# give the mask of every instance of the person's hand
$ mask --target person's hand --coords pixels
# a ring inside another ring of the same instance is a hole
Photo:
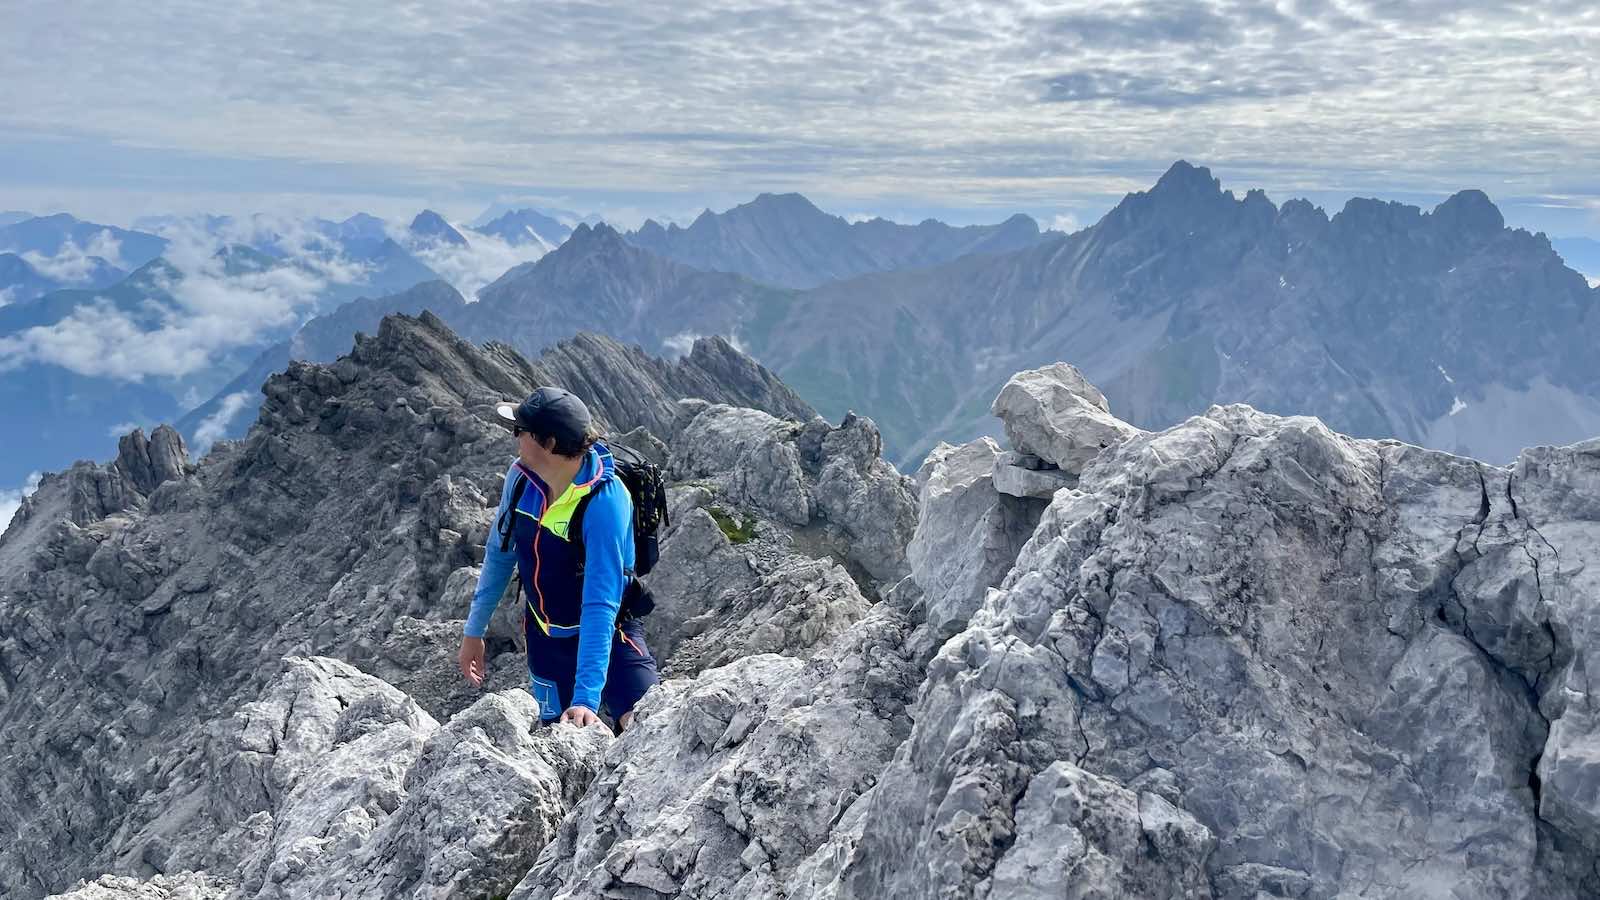
[[[597,723],[601,721],[595,712],[586,707],[574,705],[565,710],[559,721],[572,724],[581,728]]]
[[[476,687],[480,687],[484,680],[486,671],[485,658],[485,644],[483,638],[464,636],[458,655],[458,665],[463,676]]]

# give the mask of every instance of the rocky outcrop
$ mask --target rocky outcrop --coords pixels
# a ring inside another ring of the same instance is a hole
[[[1219,406],[1159,434],[1130,431],[1073,461],[1048,500],[1001,493],[1003,466],[1049,472],[1040,445],[1079,446],[1046,402],[1008,412],[1041,434],[1025,453],[985,440],[939,448],[912,479],[884,467],[870,420],[799,420],[693,399],[650,414],[595,403],[615,431],[658,423],[672,488],[648,640],[670,678],[647,693],[628,732],[534,727],[513,602],[489,626],[489,685],[469,691],[448,674],[505,462],[505,433],[488,421],[483,398],[526,390],[532,366],[503,348],[474,349],[426,318],[393,320],[340,364],[294,366],[273,381],[258,429],[128,508],[83,525],[72,523],[67,479],[45,479],[25,527],[0,546],[1,817],[15,840],[0,846],[0,891],[33,898],[107,872],[130,879],[77,885],[92,896],[364,897],[425,896],[781,898],[1282,897],[1586,898],[1600,894],[1593,647],[1600,638],[1600,442],[1529,450],[1509,469],[1392,442],[1349,439],[1312,420]]]
[[[51,900],[225,900],[232,886],[224,880],[203,874],[183,873],[174,875],[159,875],[144,881],[128,876],[104,875],[92,882],[81,881],[72,890],[51,896]]]
[[[1085,379],[1077,369],[1066,363],[1056,363],[1050,366],[1019,373],[1009,380],[991,405],[991,413],[1004,423],[1007,437],[1015,451],[1024,456],[1043,460],[1044,465],[1074,477],[1103,450],[1138,434],[1138,430],[1114,417],[1103,394]],[[1028,466],[1013,463],[1013,467],[1031,471]]]
[[[933,661],[913,712],[913,732],[879,780],[836,897],[982,896],[1014,881],[1015,866],[1042,844],[1075,847],[1060,864],[1099,869],[1111,894],[1159,883],[1180,895],[1326,897],[1361,892],[1383,896],[1588,897],[1600,886],[1578,808],[1595,809],[1581,776],[1556,789],[1562,746],[1586,747],[1588,690],[1581,649],[1593,644],[1589,612],[1596,590],[1583,565],[1600,541],[1588,486],[1600,471],[1600,442],[1529,454],[1510,471],[1399,444],[1345,439],[1315,422],[1229,407],[1112,448],[1084,469],[1079,488],[1059,492],[1003,584]],[[1135,858],[1098,860],[1074,800],[1062,799],[1041,816],[1039,792],[1074,798],[1098,793],[1114,806],[1155,809],[1170,826],[1160,840],[1125,816],[1126,833],[1142,850]],[[1203,858],[1206,886],[1188,873]]]
[[[0,843],[0,894],[35,898],[105,873],[139,878],[194,869],[237,882],[248,896],[378,895],[411,882],[448,894],[457,869],[491,881],[531,862],[542,834],[519,809],[533,805],[559,819],[528,779],[566,785],[599,754],[522,740],[527,711],[482,699],[527,684],[513,628],[502,627],[491,644],[490,680],[481,693],[453,673],[460,628],[512,446],[507,432],[491,419],[495,401],[524,396],[540,383],[597,383],[608,365],[638,392],[594,395],[590,404],[604,428],[620,433],[648,426],[665,433],[677,410],[672,379],[713,378],[695,362],[635,364],[642,354],[599,339],[559,349],[533,364],[503,346],[474,347],[428,315],[392,318],[333,364],[294,363],[268,381],[258,424],[244,441],[219,443],[199,466],[177,465],[182,445],[164,431],[128,438],[117,462],[45,477],[0,545],[0,760],[0,827],[18,839]],[[249,748],[215,732],[239,710],[280,690],[286,658],[338,660],[387,683],[383,727],[325,744],[320,762],[344,767],[314,770],[293,783],[324,786],[231,796],[209,786],[244,791],[266,769],[235,769],[231,778],[206,769]],[[425,804],[406,820],[407,802],[442,805],[438,791],[461,789],[469,770],[446,767],[418,781],[435,745],[478,758],[484,784],[473,802],[504,815],[421,835],[445,819]],[[740,399],[748,389],[809,411],[771,380],[721,387],[712,400]],[[711,347],[722,372],[762,372]],[[850,622],[865,612],[864,597],[841,597]],[[476,743],[454,732],[469,725],[493,739]],[[521,772],[486,773],[492,757]],[[807,578],[851,579],[821,566]],[[797,588],[773,586],[778,604]]]
[[[1018,552],[1034,530],[1045,503],[1018,499],[997,490],[996,481],[1005,456],[991,438],[983,438],[961,447],[942,444],[929,456],[917,478],[921,481],[917,526],[907,552],[913,578],[922,589],[921,618],[941,639],[964,627],[991,587],[998,586],[1015,562]]]
[[[704,484],[716,495],[761,514],[830,549],[842,561],[857,567],[878,585],[889,586],[906,573],[905,548],[915,524],[915,501],[909,481],[881,458],[881,440],[874,424],[864,417],[848,416],[835,428],[816,416],[805,422],[783,421],[760,411],[692,402],[681,404],[669,475],[675,480]]]
[[[180,478],[190,469],[187,451],[181,436],[170,426],[163,425],[156,428],[148,440],[141,429],[136,429],[119,439],[119,453],[113,467],[141,494],[148,495],[165,482]]]
[[[749,656],[705,672],[691,682],[673,681],[650,693],[639,710],[637,724],[617,741],[616,766],[603,774],[511,898],[650,896],[761,898],[788,896],[801,885],[826,883],[847,837],[836,835],[835,824],[849,819],[910,726],[905,712],[920,675],[906,644],[910,622],[890,604],[881,604],[810,661],[770,655]]]

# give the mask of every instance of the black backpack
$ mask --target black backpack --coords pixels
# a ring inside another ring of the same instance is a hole
[[[637,577],[651,571],[659,558],[659,528],[669,524],[665,481],[659,468],[635,450],[624,445],[608,442],[606,446],[613,458],[615,474],[626,487],[632,499],[635,564],[627,579],[619,615],[620,619],[643,617],[653,610],[653,597]],[[583,518],[594,491],[580,499],[568,526],[568,535],[577,535],[578,576],[582,579],[585,555],[582,537]],[[515,510],[527,485],[527,476],[519,474],[513,489],[509,510]],[[501,523],[502,551],[509,550],[513,529]]]

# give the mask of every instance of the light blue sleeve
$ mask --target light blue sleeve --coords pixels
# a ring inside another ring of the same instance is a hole
[[[486,538],[484,560],[479,579],[464,629],[464,636],[482,637],[515,569],[516,558],[515,549],[501,550],[501,536],[498,528],[503,518],[514,514],[509,510],[510,500],[519,471],[513,462],[506,476],[500,502]],[[515,523],[507,519],[512,528]]]
[[[612,479],[586,508],[583,524],[585,567],[576,672],[574,682],[573,704],[598,712],[608,669],[614,630],[625,583],[624,572],[634,564],[632,503],[620,480]]]

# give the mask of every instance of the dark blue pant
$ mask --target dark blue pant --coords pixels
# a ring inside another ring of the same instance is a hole
[[[524,625],[527,642],[531,692],[540,706],[541,719],[547,722],[559,718],[572,703],[579,637],[560,638],[546,635],[524,610]],[[645,642],[642,625],[638,619],[629,619],[614,630],[607,676],[601,695],[602,706],[614,719],[630,712],[649,688],[658,681],[656,663]]]

